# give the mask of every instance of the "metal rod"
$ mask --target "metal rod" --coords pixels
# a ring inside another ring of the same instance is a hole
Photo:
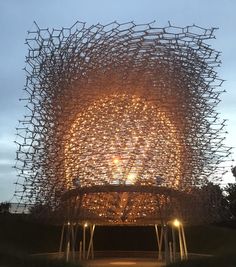
[[[63,244],[64,234],[65,224],[63,223],[61,234],[60,243],[59,249],[59,253],[63,252],[62,251],[62,248]]]
[[[170,263],[169,252],[168,242],[168,238],[167,225],[164,225],[164,237],[165,253],[165,263],[168,264]]]
[[[188,259],[188,254],[186,241],[184,228],[182,224],[181,226],[181,229],[183,240],[184,251],[185,259]]]
[[[173,262],[175,262],[176,258],[176,241],[175,230],[173,226],[172,227],[172,233],[173,247]]]
[[[83,228],[83,259],[87,258],[86,257],[86,226],[84,223]]]
[[[66,262],[70,261],[69,260],[70,252],[70,224],[68,221],[68,223],[67,226],[68,224],[67,231],[67,238],[66,253]]]
[[[71,244],[72,256],[73,262],[75,259],[75,239],[74,230],[74,226],[72,223],[71,228]]]
[[[82,245],[83,245],[81,240],[79,243],[79,260],[82,260]]]
[[[179,241],[180,253],[180,259],[183,260],[184,258],[184,253],[183,249],[182,236],[180,226],[178,228]]]
[[[169,252],[170,258],[170,262],[173,262],[173,256],[172,243],[173,242],[169,241]]]
[[[87,254],[87,259],[89,259],[90,251],[91,253],[91,258],[93,258],[92,253],[93,248],[92,250],[93,244],[93,238],[95,226],[95,224],[93,224],[90,228],[90,238]]]
[[[155,225],[155,230],[157,239],[158,251],[158,260],[162,261],[160,260],[162,260],[162,251],[163,235],[163,228],[161,225],[161,232],[159,233],[158,225],[156,223]]]

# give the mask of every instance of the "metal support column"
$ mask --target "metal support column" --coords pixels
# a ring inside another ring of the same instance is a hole
[[[93,237],[95,228],[95,224],[94,224],[90,226],[90,238],[87,254],[87,258],[88,260],[91,252],[91,256],[92,260],[94,258],[93,247]]]
[[[61,234],[60,243],[59,249],[59,253],[63,252],[62,251],[63,244],[64,238],[65,224],[63,223]]]
[[[70,261],[69,260],[70,252],[70,222],[68,222],[67,225],[67,230],[66,245],[66,262]]]
[[[161,261],[162,259],[162,252],[163,236],[163,228],[161,225],[161,229],[159,233],[158,225],[156,223],[155,225],[155,229],[157,241],[158,249],[158,260]]]
[[[173,247],[173,262],[177,261],[176,260],[176,239],[175,230],[172,224],[171,230],[172,228],[172,233]]]
[[[183,260],[184,260],[184,253],[183,244],[182,237],[181,226],[179,226],[178,229],[179,242],[180,254],[180,259]]]
[[[168,243],[168,229],[166,224],[165,223],[163,227],[164,235],[164,240],[165,256],[165,263],[168,264],[170,263],[169,246]]]
[[[187,261],[188,257],[188,254],[186,241],[184,228],[182,224],[181,223],[181,227],[180,225],[182,235],[183,245],[184,257]]]
[[[87,258],[86,257],[86,233],[87,223],[84,223],[83,226],[83,259]]]

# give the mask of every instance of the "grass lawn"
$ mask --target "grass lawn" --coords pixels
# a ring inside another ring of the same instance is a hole
[[[186,235],[189,251],[189,252],[200,253],[219,255],[232,253],[236,253],[236,228],[232,229],[233,228],[228,228],[221,226],[195,226],[191,227],[186,227]]]
[[[59,239],[60,233],[60,227],[50,225],[46,225],[33,222],[19,216],[3,215],[5,216],[0,216],[0,267],[72,267],[76,266],[77,267],[82,265],[76,265],[60,260],[56,260],[40,258],[35,258],[29,255],[32,253],[43,252],[54,252],[58,250]]]
[[[15,251],[10,248],[8,250],[0,248],[0,266],[9,267],[77,267],[82,266],[78,264],[66,263],[65,261],[40,258],[41,259],[31,257],[27,254],[17,251]]]
[[[168,267],[236,267],[236,229],[220,226],[196,226],[192,227],[186,227],[186,233],[189,251],[189,252],[211,254],[214,256],[212,257],[207,257],[180,262],[168,265]]]
[[[168,265],[168,267],[235,267],[236,265],[236,254],[224,254],[226,255],[217,256],[206,258],[197,259],[180,262]]]

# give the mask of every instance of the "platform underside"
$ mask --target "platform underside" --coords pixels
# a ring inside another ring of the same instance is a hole
[[[177,218],[189,223],[198,223],[199,214],[205,214],[207,212],[203,203],[199,205],[199,201],[194,205],[197,196],[196,192],[190,192],[188,193],[179,191],[169,188],[154,186],[119,185],[107,185],[105,186],[80,187],[70,190],[64,193],[61,206],[63,210],[67,209],[67,213],[64,219],[68,216],[70,222],[83,223],[87,222],[96,224],[107,225],[149,225],[167,223]]]

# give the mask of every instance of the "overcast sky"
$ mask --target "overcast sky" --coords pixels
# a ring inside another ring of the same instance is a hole
[[[236,147],[236,46],[236,0],[230,0],[143,0],[0,0],[0,88],[1,92],[0,99],[0,201],[6,201],[11,200],[14,192],[14,183],[16,180],[16,175],[15,170],[10,167],[14,164],[16,147],[13,142],[15,138],[15,128],[19,119],[22,119],[24,112],[23,103],[17,100],[23,95],[23,90],[25,79],[25,75],[23,69],[25,65],[24,61],[27,50],[24,40],[27,36],[27,31],[33,29],[33,21],[36,21],[41,28],[53,28],[70,27],[78,20],[93,24],[100,23],[105,24],[116,20],[120,22],[134,21],[137,23],[145,23],[156,20],[156,25],[161,26],[166,26],[169,20],[173,25],[180,26],[185,26],[195,24],[204,27],[220,27],[216,34],[216,40],[211,41],[212,46],[216,49],[222,52],[222,65],[219,71],[219,77],[226,80],[222,88],[228,91],[222,97],[222,101],[218,109],[221,113],[221,118],[229,119],[227,129],[229,133],[227,137],[226,144],[230,146]],[[235,181],[230,173],[225,178],[224,182],[230,182]],[[235,157],[235,148],[234,153],[233,157]]]

